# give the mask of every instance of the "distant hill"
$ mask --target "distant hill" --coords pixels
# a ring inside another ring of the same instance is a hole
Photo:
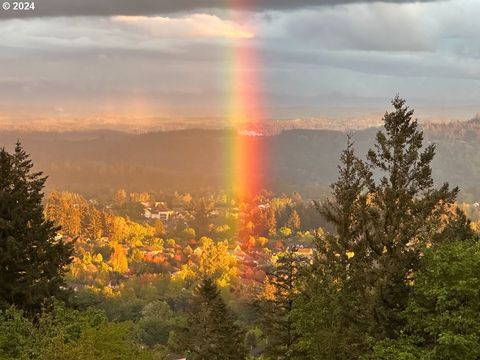
[[[221,117],[211,118],[182,118],[176,119],[152,117],[148,118],[136,117],[125,117],[109,115],[98,115],[89,117],[71,118],[40,116],[30,116],[25,114],[5,116],[0,113],[0,131],[12,130],[33,132],[38,131],[60,132],[69,131],[114,130],[120,130],[129,133],[140,133],[183,130],[201,129],[216,130],[231,127],[230,119]],[[358,130],[378,125],[382,115],[382,112],[353,117],[339,117],[335,118],[327,117],[292,118],[286,119],[264,119],[261,124],[245,122],[237,125],[243,128],[250,128],[255,131],[268,135],[276,135],[286,130],[301,129],[329,129],[342,131],[351,129]]]
[[[226,170],[228,166],[230,146],[238,135],[231,130],[188,130],[134,134],[105,130],[78,132],[26,132],[6,131],[0,132],[0,145],[11,148],[16,140],[20,139],[38,167],[50,176],[49,188],[65,189],[86,194],[101,194],[121,187],[131,191],[192,191],[203,189],[227,189],[231,180]],[[246,141],[261,142],[265,151],[260,155],[268,165],[263,175],[270,180],[268,186],[278,192],[302,191],[307,196],[314,196],[336,178],[338,159],[346,141],[346,132],[327,130],[288,130],[274,136],[250,137]],[[434,163],[434,175],[438,182],[446,181],[462,187],[465,196],[471,198],[480,195],[480,117],[468,121],[448,124],[430,124],[424,126],[426,141],[437,143],[438,154]],[[355,132],[354,138],[358,155],[363,156],[372,143],[377,129],[372,128]]]

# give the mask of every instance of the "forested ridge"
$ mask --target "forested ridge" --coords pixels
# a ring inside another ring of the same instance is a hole
[[[185,130],[139,134],[130,134],[102,129],[101,131],[55,133],[51,132],[0,132],[0,143],[9,145],[20,138],[35,159],[36,165],[50,175],[49,189],[67,190],[96,195],[119,188],[125,188],[131,191],[188,191],[192,189],[223,190],[230,176],[224,172],[229,162],[229,148],[234,142],[235,132],[227,130]],[[298,191],[309,197],[316,197],[321,192],[325,195],[327,186],[336,179],[336,164],[345,142],[346,133],[332,130],[289,130],[274,136],[250,138],[252,142],[265,142],[265,152],[260,155],[268,165],[264,175],[269,181],[268,185],[277,192],[287,192]],[[425,141],[437,144],[437,154],[432,164],[434,178],[439,181],[449,181],[463,187],[460,197],[475,203],[480,197],[480,161],[477,155],[480,151],[480,121],[476,118],[469,121],[444,124],[424,124]],[[359,153],[365,153],[372,144],[376,128],[355,131],[355,146]]]

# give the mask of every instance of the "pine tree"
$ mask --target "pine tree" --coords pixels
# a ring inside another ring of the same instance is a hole
[[[244,343],[244,333],[235,323],[234,318],[223,301],[215,284],[211,279],[204,278],[194,291],[193,302],[190,308],[187,326],[177,332],[173,339],[173,346],[175,350],[183,353],[187,353],[188,359],[197,360],[244,360],[247,355],[246,349]]]
[[[51,221],[45,220],[42,202],[43,196],[42,192],[46,179],[41,172],[32,172],[33,163],[18,142],[12,155],[4,149],[0,150],[0,307],[14,305],[30,314],[34,314],[39,311],[44,301],[48,298],[62,295],[62,289],[64,285],[63,275],[65,271],[65,266],[71,262],[72,246],[57,238],[58,229]]]

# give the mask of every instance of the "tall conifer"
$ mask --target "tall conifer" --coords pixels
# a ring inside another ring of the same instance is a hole
[[[307,263],[307,258],[299,254],[297,247],[293,247],[278,256],[275,267],[272,272],[268,274],[268,280],[263,292],[256,301],[256,307],[258,311],[258,321],[266,339],[266,344],[264,353],[268,358],[275,359],[290,359],[298,355],[296,344],[298,337],[294,322],[291,317],[294,306],[295,299],[300,291],[300,281],[301,273]]]
[[[43,196],[42,192],[46,179],[41,172],[34,172],[32,161],[18,142],[12,155],[4,149],[0,149],[0,306],[15,305],[28,313],[33,314],[40,310],[43,301],[48,298],[61,295],[64,284],[63,276],[66,265],[70,263],[72,254],[72,246],[57,238],[58,229],[52,222],[45,219],[42,203]]]
[[[418,268],[422,250],[437,239],[436,234],[441,230],[458,192],[458,188],[450,189],[447,183],[435,189],[432,177],[431,163],[435,154],[435,145],[423,146],[423,134],[413,116],[413,111],[405,105],[405,101],[397,96],[392,102],[394,110],[384,115],[384,129],[377,133],[375,147],[368,152],[366,161],[356,158],[351,140],[342,154],[339,179],[332,185],[333,193],[329,200],[317,206],[321,213],[335,228],[335,233],[318,236],[318,255],[306,284],[307,291],[299,302],[297,322],[304,333],[302,341],[306,349],[313,350],[311,357],[321,359],[356,359],[367,349],[369,341],[397,337],[403,324],[402,313],[406,306],[410,288],[409,283],[412,275]]]
[[[194,360],[245,360],[247,353],[244,343],[244,332],[238,327],[232,314],[227,307],[220,295],[218,288],[211,279],[204,278],[194,291],[193,301],[189,310],[189,318],[186,326],[175,334],[173,339],[173,343],[175,350],[183,353],[187,353],[187,358]]]

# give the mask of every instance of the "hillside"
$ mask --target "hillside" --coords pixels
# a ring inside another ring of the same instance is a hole
[[[27,132],[5,131],[0,133],[0,145],[10,148],[19,138],[35,160],[38,168],[43,170],[50,176],[49,187],[88,193],[100,193],[121,187],[134,191],[155,191],[205,189],[224,189],[229,187],[229,175],[227,171],[231,146],[238,135],[229,130],[188,130],[134,134],[105,130],[84,132]],[[308,196],[312,196],[336,178],[339,155],[345,144],[346,132],[327,130],[289,130],[274,136],[248,138],[248,142],[263,142],[264,154],[258,154],[268,166],[262,175],[269,180],[268,187],[276,191],[300,190]],[[434,175],[437,181],[447,181],[461,186],[465,196],[471,197],[480,187],[480,119],[476,118],[469,121],[447,124],[432,124],[424,126],[426,142],[436,142],[438,151],[434,164]],[[354,136],[357,153],[363,157],[377,129],[371,128],[355,132]],[[247,174],[255,177],[259,174]]]

